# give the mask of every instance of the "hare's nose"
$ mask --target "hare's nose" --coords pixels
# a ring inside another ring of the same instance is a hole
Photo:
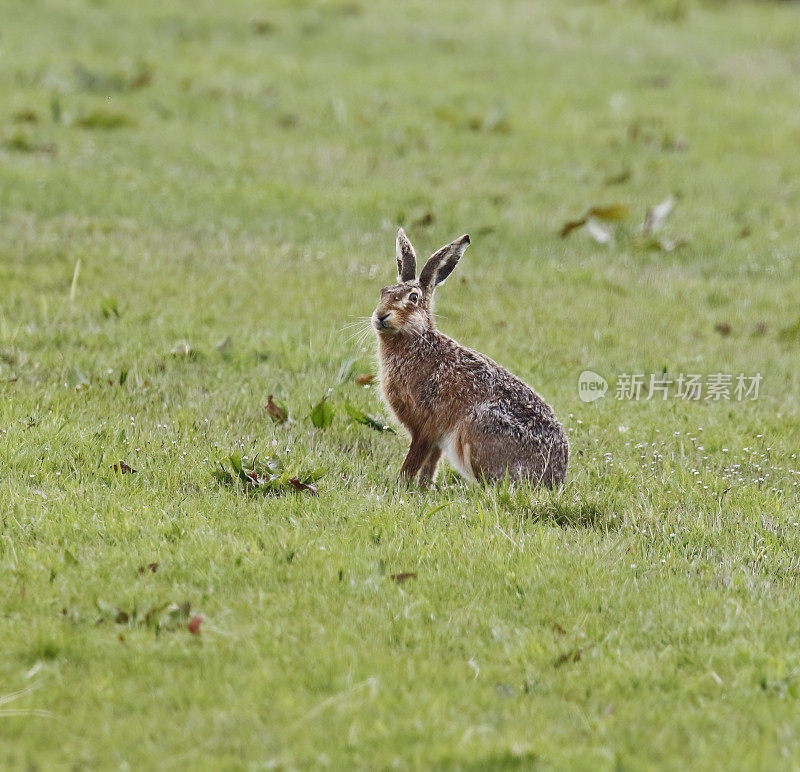
[[[377,317],[378,321],[378,326],[381,327],[386,327],[385,321],[389,318],[390,314],[391,313],[386,313],[388,314],[380,315]]]

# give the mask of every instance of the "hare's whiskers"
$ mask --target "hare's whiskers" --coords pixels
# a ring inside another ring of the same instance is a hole
[[[359,346],[363,344],[370,333],[372,328],[371,324],[370,317],[366,317],[347,326],[352,331],[346,337],[346,342],[354,342],[354,345]]]
[[[342,325],[341,330],[343,330],[355,327],[359,327],[363,324],[370,321],[371,317],[358,317],[353,321],[348,322]]]

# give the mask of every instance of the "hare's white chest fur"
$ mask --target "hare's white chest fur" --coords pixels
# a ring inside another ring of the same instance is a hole
[[[443,441],[440,443],[440,447],[448,461],[459,474],[469,480],[476,480],[470,464],[470,447],[468,443],[459,449],[457,440],[459,435],[454,431],[444,437]]]

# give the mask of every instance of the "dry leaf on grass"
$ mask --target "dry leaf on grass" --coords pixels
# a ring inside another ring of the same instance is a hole
[[[582,657],[582,649],[576,648],[568,651],[560,655],[554,662],[554,666],[558,668],[566,664],[579,662]]]
[[[402,573],[391,574],[390,577],[393,581],[399,584],[407,580],[412,579],[417,579],[417,572],[400,572]]]
[[[285,406],[282,402],[275,402],[272,395],[270,393],[265,409],[269,415],[276,424],[284,424],[288,419],[288,412]]]
[[[296,476],[288,480],[289,484],[297,491],[306,491],[313,495],[318,495],[318,489],[315,484],[308,482],[301,482]]]
[[[222,484],[227,486],[242,485],[248,493],[259,492],[268,495],[278,496],[295,491],[317,495],[318,491],[315,483],[325,475],[325,469],[321,468],[295,475],[283,469],[278,461],[270,459],[262,460],[255,458],[251,460],[238,453],[233,453],[226,460],[232,470],[228,469],[224,462],[220,462],[212,472],[215,479]]]

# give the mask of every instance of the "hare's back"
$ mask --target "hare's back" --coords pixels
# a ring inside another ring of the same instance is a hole
[[[477,405],[472,418],[485,432],[512,436],[521,440],[564,433],[552,409],[536,392],[526,386],[525,389],[498,390],[487,399]]]

